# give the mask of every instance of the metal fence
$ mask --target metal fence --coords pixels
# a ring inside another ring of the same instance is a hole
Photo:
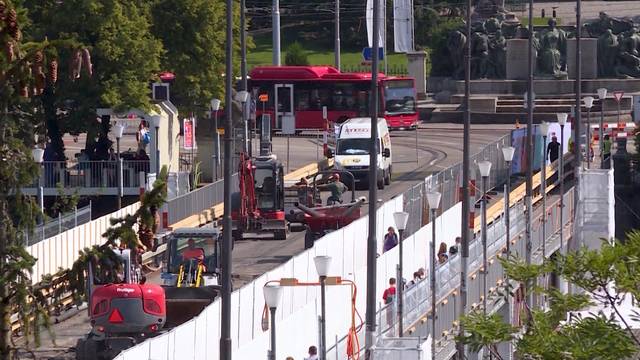
[[[438,191],[442,194],[440,206],[439,215],[461,201],[459,188],[462,184],[462,164],[458,163],[437,173],[428,176],[423,183],[418,183],[403,193],[404,199],[404,211],[412,214],[405,230],[405,236],[412,235],[428,222],[428,204],[425,197],[425,191]],[[475,179],[480,179],[477,163],[484,160],[488,160],[493,164],[487,186],[489,189],[498,187],[506,182],[508,174],[508,170],[502,154],[502,147],[510,146],[512,136],[509,134],[486,146],[482,150],[470,157],[470,162],[475,175]],[[480,199],[480,192],[476,192],[476,201]]]
[[[56,218],[50,219],[34,228],[33,232],[25,232],[26,246],[30,246],[35,244],[48,238],[53,237],[65,231],[86,223],[91,221],[91,202],[88,206],[78,209],[77,206],[73,212],[66,214],[61,214]]]
[[[53,188],[59,185],[63,187],[102,188],[114,188],[118,187],[118,171],[117,160],[106,161],[44,161],[42,164],[42,185],[46,188]],[[139,187],[139,172],[149,173],[150,169],[149,160],[122,160],[123,187],[128,188],[135,188]]]
[[[190,192],[186,194],[175,198],[167,202],[168,210],[168,220],[169,224],[173,224],[194,214],[197,214],[217,204],[223,203],[224,199],[224,180],[220,180]],[[238,189],[238,173],[232,175],[231,189]]]

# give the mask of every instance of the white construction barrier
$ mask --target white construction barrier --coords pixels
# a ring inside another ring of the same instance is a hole
[[[356,307],[360,316],[356,315],[356,325],[364,321],[366,306],[366,245],[368,230],[368,217],[364,217],[344,228],[331,233],[316,241],[314,247],[295,256],[286,263],[254,280],[245,286],[233,292],[231,326],[233,357],[237,359],[265,358],[270,342],[270,332],[262,330],[262,317],[264,309],[263,287],[267,281],[291,278],[312,282],[318,279],[313,259],[317,255],[327,255],[333,257],[329,274],[354,281],[357,287]],[[118,360],[139,360],[143,359],[164,360],[219,360],[220,317],[221,319],[219,298],[194,319],[164,334],[143,343],[120,354]],[[316,287],[286,287],[276,315],[277,343],[277,360],[290,356],[302,358],[310,345],[318,345],[318,317],[320,313],[320,289]],[[327,290],[327,339],[328,347],[347,334],[351,321],[350,287],[346,286],[329,286]],[[404,277],[410,281],[413,272],[420,267],[428,268],[428,245],[431,240],[431,224],[404,240]],[[436,219],[438,242],[445,242],[449,246],[453,244],[460,231],[461,208],[459,203]],[[377,290],[381,297],[390,277],[395,277],[395,267],[398,260],[398,246],[378,257]],[[394,226],[393,213],[402,210],[403,200],[401,196],[384,203],[378,210],[378,245],[381,250],[385,230],[390,226]],[[346,357],[346,353],[340,354],[340,358]]]
[[[36,283],[40,281],[44,275],[51,274],[55,274],[60,268],[65,269],[69,269],[78,257],[80,250],[96,245],[104,243],[105,239],[101,235],[111,226],[110,221],[113,218],[118,218],[134,213],[139,207],[139,201],[124,208],[61,233],[53,237],[46,239],[26,248],[29,254],[35,257],[38,260],[33,268],[32,278],[32,282]]]

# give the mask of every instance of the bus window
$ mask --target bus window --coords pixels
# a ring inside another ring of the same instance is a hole
[[[383,82],[384,109],[386,114],[411,114],[416,112],[415,91],[412,80],[390,80]]]
[[[346,83],[335,83],[333,91],[333,109],[335,110],[350,111],[357,110],[356,106],[356,102],[355,89],[354,84]]]

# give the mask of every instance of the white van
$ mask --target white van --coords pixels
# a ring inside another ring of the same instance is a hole
[[[335,151],[334,166],[336,170],[345,170],[350,172],[354,175],[356,182],[362,182],[368,185],[369,159],[369,155],[371,132],[371,118],[352,118],[341,124],[337,137]],[[378,181],[377,183],[378,189],[382,189],[391,183],[392,165],[391,142],[386,120],[383,118],[378,118],[377,159]]]

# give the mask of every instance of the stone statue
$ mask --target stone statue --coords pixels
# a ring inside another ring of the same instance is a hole
[[[634,27],[633,21],[628,19],[623,19],[615,18],[610,16],[604,12],[600,12],[598,19],[591,22],[586,23],[584,26],[587,31],[591,37],[598,37],[604,34],[607,30],[611,30],[615,34],[619,34],[628,31]]]
[[[541,75],[549,75],[556,79],[565,78],[567,77],[566,68],[566,35],[564,31],[556,27],[556,19],[550,19],[548,23],[548,28],[544,30],[540,36],[539,71]]]
[[[610,77],[614,75],[617,55],[619,51],[619,46],[617,37],[613,33],[611,29],[606,29],[604,33],[598,38],[597,45],[598,71],[598,77]]]
[[[502,34],[501,30],[497,30],[494,37],[490,39],[489,44],[489,56],[492,68],[491,75],[490,73],[489,77],[498,79],[502,79],[506,78],[506,38]]]
[[[483,79],[487,77],[489,56],[489,46],[488,35],[484,31],[484,27],[482,23],[477,25],[471,38],[471,79]]]
[[[636,27],[633,27],[627,32],[623,34],[621,41],[619,41],[620,47],[620,51],[627,52],[635,56],[639,55],[640,43],[640,35],[638,35]]]
[[[490,35],[494,35],[497,31],[501,30],[501,24],[499,20],[492,16],[484,22],[484,26],[486,33]]]
[[[618,64],[615,66],[614,70],[616,77],[621,78],[635,78],[640,77],[640,57],[637,56],[625,51],[624,51],[619,54],[618,59]]]
[[[464,76],[464,56],[467,38],[461,31],[455,30],[450,33],[447,39],[447,48],[449,52],[452,69],[452,77],[455,79],[462,79]]]

